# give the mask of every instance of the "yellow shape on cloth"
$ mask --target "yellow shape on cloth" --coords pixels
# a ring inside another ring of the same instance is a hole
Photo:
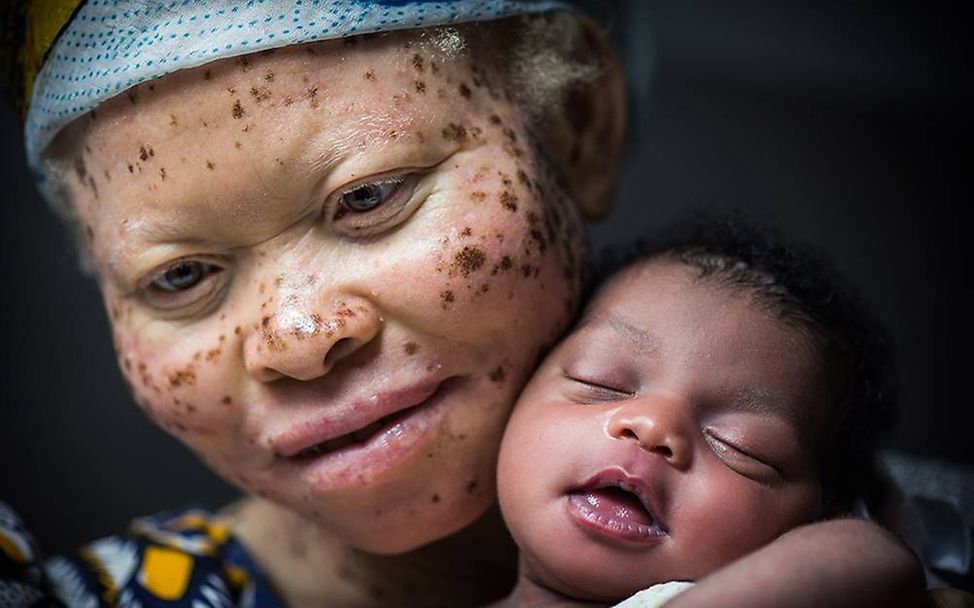
[[[0,550],[5,554],[13,561],[18,564],[25,564],[29,561],[28,558],[17,544],[2,531],[0,531]]]
[[[33,0],[28,4],[25,38],[22,56],[24,78],[25,106],[30,102],[34,82],[48,52],[80,4],[82,0]]]
[[[145,550],[139,576],[139,581],[145,589],[161,599],[172,601],[181,598],[184,594],[188,586],[193,565],[193,558],[187,554],[177,550],[165,547],[150,546]]]
[[[246,570],[236,565],[230,565],[225,568],[225,573],[231,588],[237,590],[241,589],[250,582],[250,577]]]

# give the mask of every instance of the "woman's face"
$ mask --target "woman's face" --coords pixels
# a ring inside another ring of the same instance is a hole
[[[220,475],[241,488],[277,501],[319,522],[354,545],[376,552],[401,552],[446,535],[470,523],[494,501],[494,468],[499,439],[511,405],[537,357],[565,325],[578,293],[582,237],[577,214],[546,171],[500,81],[467,57],[448,58],[432,35],[404,33],[282,49],[178,72],[121,95],[72,125],[66,137],[76,142],[68,186],[88,239],[113,328],[120,364],[140,406],[156,423],[183,441]]]

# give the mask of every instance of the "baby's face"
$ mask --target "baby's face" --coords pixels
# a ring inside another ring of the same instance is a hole
[[[228,481],[308,515],[361,548],[381,552],[402,551],[451,533],[471,522],[494,501],[494,472],[499,440],[511,406],[539,352],[559,334],[577,297],[582,240],[578,216],[531,149],[521,116],[489,73],[463,58],[448,60],[417,33],[403,33],[285,49],[177,73],[121,95],[71,127],[79,145],[68,184],[86,231],[113,328],[120,364],[141,407],[155,422],[187,444]]]
[[[542,584],[575,597],[606,600],[619,599],[659,581],[696,579],[755,549],[820,513],[821,495],[815,444],[831,401],[815,350],[802,333],[783,325],[744,294],[695,281],[687,267],[670,262],[650,262],[624,272],[599,294],[579,326],[547,358],[518,401],[503,440],[499,468],[500,499],[504,515],[522,552],[523,572]]]

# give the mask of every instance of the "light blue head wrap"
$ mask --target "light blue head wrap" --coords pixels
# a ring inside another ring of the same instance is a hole
[[[36,78],[26,120],[25,133],[27,160],[43,193],[45,188],[40,157],[59,131],[74,119],[129,88],[165,74],[233,56],[302,43],[347,37],[365,33],[496,19],[512,15],[565,8],[564,3],[554,0],[459,0],[452,1],[334,0],[251,0],[234,2],[211,0],[148,1],[142,0],[89,0],[83,3],[60,35]]]

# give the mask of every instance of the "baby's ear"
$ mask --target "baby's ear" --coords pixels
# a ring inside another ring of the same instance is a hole
[[[575,53],[586,62],[592,62],[599,67],[591,77],[582,79],[565,97],[560,111],[548,116],[549,149],[584,217],[590,221],[606,216],[612,208],[627,123],[626,93],[623,72],[616,55],[601,28],[586,17],[579,17],[581,32]]]

